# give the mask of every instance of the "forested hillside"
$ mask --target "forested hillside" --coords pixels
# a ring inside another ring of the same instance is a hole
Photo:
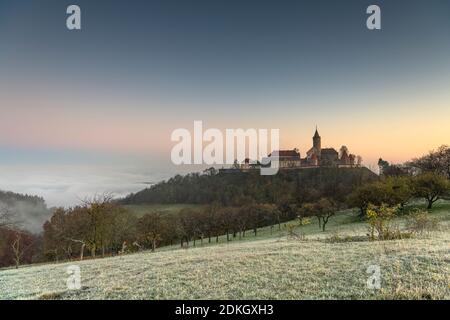
[[[0,211],[7,211],[12,217],[16,225],[31,232],[38,233],[42,231],[42,226],[45,221],[51,217],[51,212],[47,207],[44,199],[38,196],[26,195],[0,190]]]
[[[203,204],[217,202],[225,206],[239,206],[249,202],[266,203],[281,203],[304,202],[323,197],[328,197],[340,201],[344,201],[346,196],[355,188],[368,181],[376,179],[377,175],[366,168],[313,168],[315,169],[292,170],[284,170],[273,176],[261,176],[259,171],[235,173],[219,173],[214,170],[209,170],[203,173],[194,173],[183,176],[178,175],[170,179],[143,190],[135,194],[130,195],[121,201],[124,204],[173,203],[186,203]]]
[[[15,265],[26,264],[41,261],[41,237],[39,234],[43,231],[42,226],[45,221],[51,217],[51,210],[48,209],[43,198],[35,196],[19,194],[0,190],[0,267]]]

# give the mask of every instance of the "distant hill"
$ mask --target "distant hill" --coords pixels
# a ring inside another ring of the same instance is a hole
[[[124,204],[180,203],[203,204],[217,202],[227,205],[241,205],[250,201],[261,203],[275,203],[311,201],[320,197],[329,197],[342,200],[356,187],[367,181],[377,179],[378,176],[367,168],[323,168],[318,168],[291,170],[284,170],[273,176],[261,176],[259,171],[247,172],[203,174],[197,173],[192,173],[185,176],[178,175],[166,181],[161,182],[134,194],[131,194],[120,201]]]
[[[14,215],[14,220],[18,222],[19,227],[34,233],[38,233],[42,231],[42,227],[45,221],[51,217],[51,211],[48,209],[44,199],[37,196],[19,194],[13,192],[0,190],[0,209],[6,209]]]

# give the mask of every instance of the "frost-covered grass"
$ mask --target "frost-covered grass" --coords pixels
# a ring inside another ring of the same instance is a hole
[[[265,228],[256,239],[248,236],[246,240],[186,249],[161,250],[155,253],[146,252],[117,257],[60,264],[38,265],[0,271],[0,298],[5,299],[327,299],[450,299],[450,237],[448,204],[437,205],[433,214],[442,221],[440,230],[419,238],[377,242],[354,242],[332,243],[323,240],[335,232],[351,235],[365,233],[365,224],[354,220],[354,215],[347,212],[340,215],[330,222],[329,231],[323,234],[314,223],[301,229],[306,233],[306,240],[287,239],[283,230]],[[68,290],[66,284],[66,268],[72,264],[78,264],[81,269],[81,290]],[[369,276],[366,272],[369,265],[379,265],[381,272],[381,286],[380,290],[367,288],[366,282]]]
[[[413,239],[381,242],[362,242],[328,243],[316,240],[304,241],[281,239],[274,239],[171,251],[138,254],[80,262],[82,281],[82,290],[72,291],[66,289],[66,268],[71,263],[35,266],[0,272],[0,297],[4,299],[34,299],[39,298],[76,299],[269,299],[379,299],[392,298],[429,299],[450,298],[449,289],[450,236],[448,231],[434,233],[432,238]],[[381,269],[381,290],[367,289],[366,282],[369,275],[365,272],[370,265],[379,265]]]

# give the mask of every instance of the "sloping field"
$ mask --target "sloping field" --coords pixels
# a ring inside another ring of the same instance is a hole
[[[206,247],[137,254],[80,262],[27,267],[17,270],[0,270],[0,298],[5,299],[327,299],[377,299],[394,298],[429,299],[450,298],[450,234],[448,230],[436,232],[428,238],[378,242],[358,242],[330,243],[319,240],[290,240],[286,238],[239,242]],[[81,269],[81,290],[68,290],[66,284],[66,267],[76,263]],[[370,275],[365,272],[370,265],[379,265],[381,273],[381,289],[369,289],[366,283]]]

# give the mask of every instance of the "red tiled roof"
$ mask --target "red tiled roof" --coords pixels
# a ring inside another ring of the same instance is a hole
[[[280,157],[287,157],[300,158],[300,153],[294,150],[281,150],[277,151],[274,151],[273,153],[274,155],[278,155]],[[268,156],[272,156],[272,153],[271,154]]]
[[[322,155],[324,153],[337,153],[335,154],[339,153],[333,148],[322,148],[321,151]]]

